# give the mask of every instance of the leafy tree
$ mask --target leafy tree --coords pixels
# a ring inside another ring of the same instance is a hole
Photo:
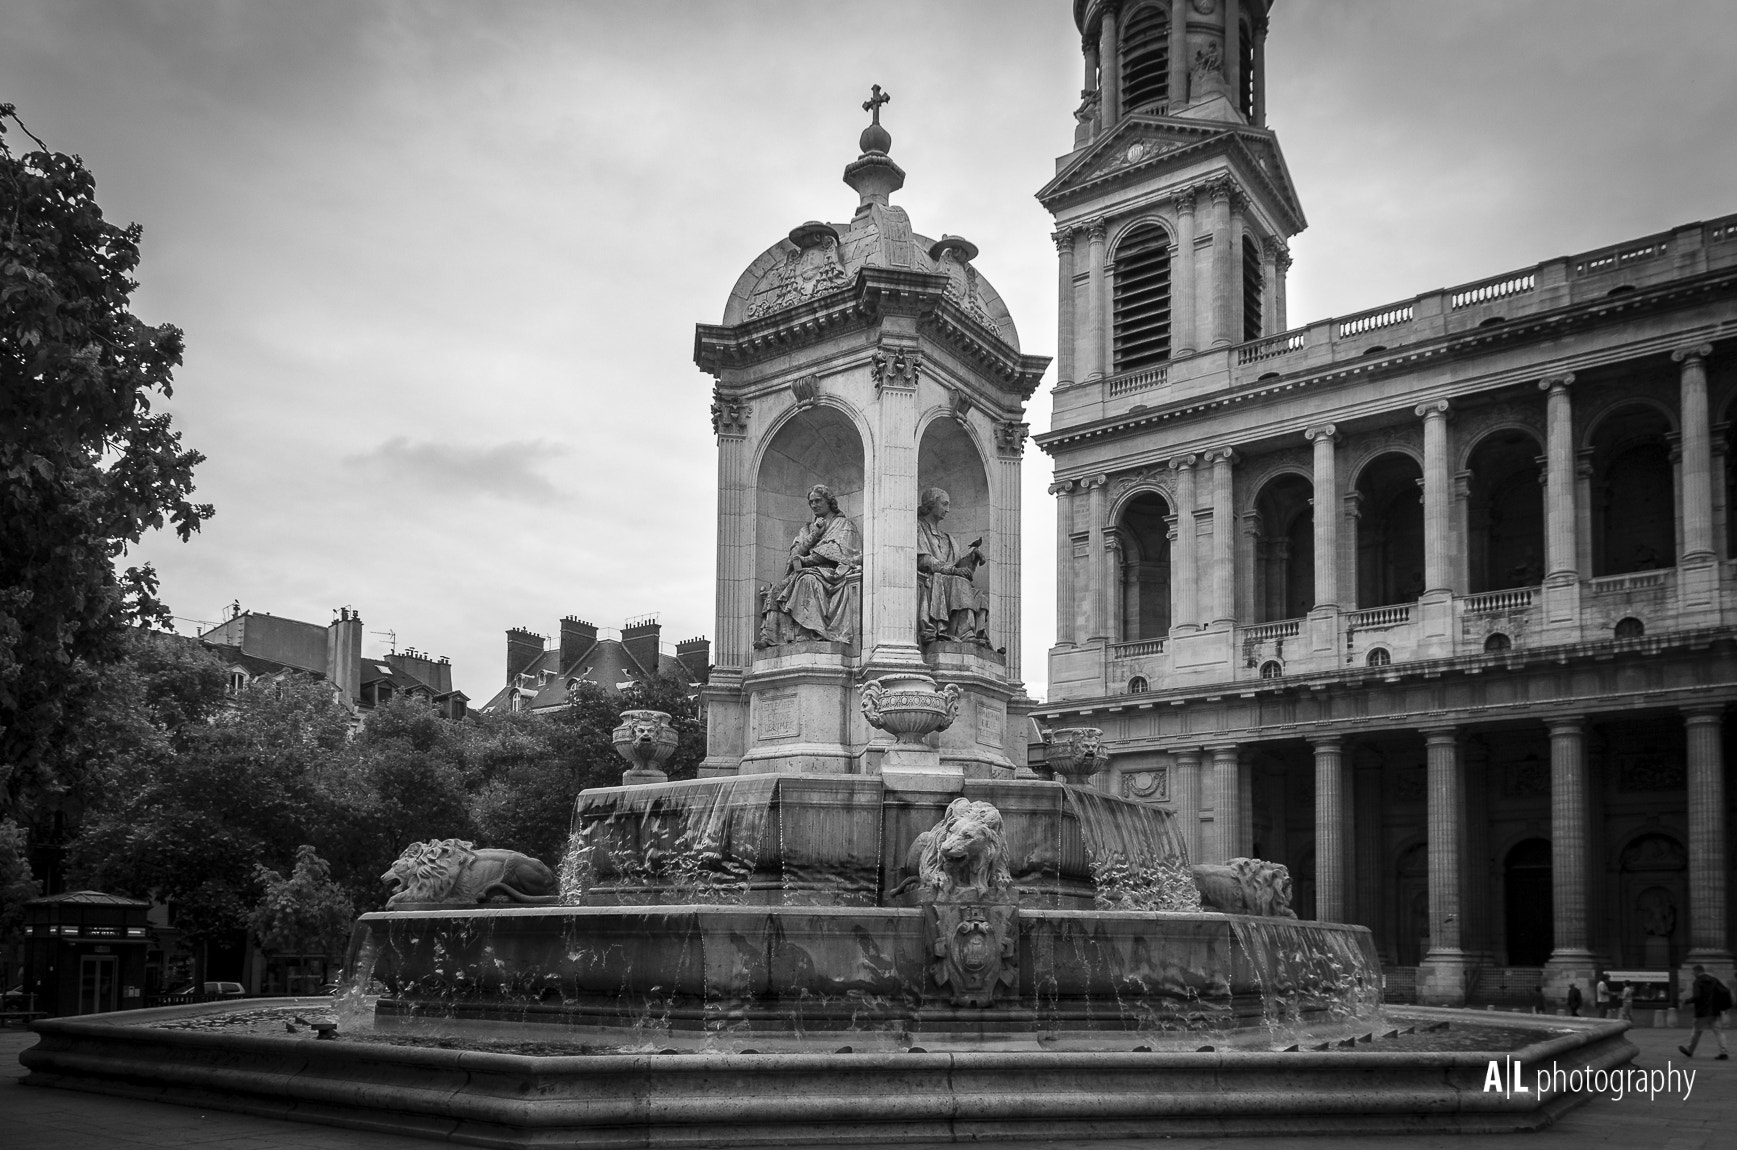
[[[282,954],[317,955],[335,959],[342,957],[355,915],[354,905],[342,888],[331,880],[330,867],[310,844],[297,847],[295,867],[287,878],[263,866],[255,867],[255,878],[265,891],[248,918],[251,931],[264,949]]]
[[[117,760],[103,773],[99,798],[88,810],[72,856],[83,880],[104,889],[158,899],[174,905],[176,926],[196,941],[244,930],[260,890],[256,864],[288,866],[298,847],[332,820],[315,781],[318,771],[346,751],[351,717],[324,683],[291,678],[248,689],[203,721],[185,721],[167,731],[162,752]]]
[[[170,524],[184,541],[212,514],[212,507],[191,502],[194,469],[203,456],[183,448],[167,414],[153,412],[153,402],[171,395],[171,372],[182,359],[182,334],[171,325],[147,326],[128,310],[141,231],[136,224],[120,228],[105,220],[95,197],[95,180],[77,157],[53,152],[31,135],[38,148],[15,156],[5,138],[7,119],[23,128],[10,104],[0,104],[0,785],[0,806],[12,808],[67,785],[53,774],[47,753],[68,727],[67,701],[87,670],[118,659],[130,622],[169,622],[150,565],[116,570],[115,561],[148,532]]]
[[[40,884],[34,879],[26,851],[26,835],[24,829],[10,819],[0,819],[0,939],[10,935],[20,928],[23,918],[23,904],[41,893]]]

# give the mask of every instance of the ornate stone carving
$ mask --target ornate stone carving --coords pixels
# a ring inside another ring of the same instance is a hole
[[[946,295],[961,307],[968,315],[993,333],[999,335],[999,326],[981,296],[979,273],[970,263],[978,253],[977,246],[960,236],[945,235],[929,249],[929,257],[936,262],[937,269],[948,276]]]
[[[1109,761],[1109,755],[1102,745],[1103,730],[1098,728],[1063,728],[1052,731],[1046,743],[1046,762],[1051,772],[1060,779],[1078,785],[1085,785],[1092,776],[1106,768]]]
[[[849,278],[839,256],[839,234],[830,225],[816,221],[810,221],[791,231],[789,238],[793,248],[786,252],[785,259],[760,281],[746,310],[745,318],[754,320],[846,285]]]
[[[818,375],[810,374],[791,382],[791,390],[799,406],[808,406],[816,400],[820,392],[820,381]]]
[[[1193,185],[1174,192],[1172,198],[1172,205],[1178,215],[1195,213],[1196,208],[1197,190]]]
[[[1169,777],[1167,768],[1154,768],[1154,769],[1124,773],[1121,777],[1121,790],[1123,797],[1141,801],[1156,802],[1169,801]]]
[[[746,436],[748,421],[751,409],[749,403],[743,400],[726,396],[721,389],[714,387],[711,414],[714,434],[720,436]]]
[[[893,735],[899,744],[921,745],[929,734],[947,729],[957,717],[963,692],[959,686],[951,683],[938,687],[932,676],[911,672],[885,676],[870,681],[861,688],[861,704],[864,715],[870,725]]]
[[[982,552],[983,537],[964,545],[940,527],[950,510],[950,495],[941,488],[928,488],[921,495],[917,536],[918,640],[923,643],[945,640],[989,645],[988,625],[989,607],[987,591],[975,585],[975,572],[988,561]]]
[[[1092,121],[1096,117],[1101,101],[1101,89],[1081,89],[1081,102],[1074,112],[1074,116],[1079,123],[1086,123]]]
[[[1670,892],[1662,887],[1650,887],[1640,893],[1637,899],[1637,912],[1645,934],[1651,937],[1667,938],[1673,934],[1677,917],[1677,908]]]
[[[989,802],[959,798],[951,802],[938,825],[918,837],[911,850],[916,855],[931,985],[955,1007],[991,1008],[999,993],[1016,991],[1018,980],[1017,949],[1017,896],[1008,866],[1008,848],[999,811]]]
[[[763,589],[761,597],[761,622],[755,647],[764,648],[804,641],[856,642],[861,612],[862,542],[855,524],[841,513],[834,492],[824,485],[816,485],[808,491],[808,504],[814,518],[796,534],[790,547],[786,575],[776,584]]]
[[[919,356],[917,352],[900,347],[891,348],[877,347],[871,358],[871,374],[877,390],[887,387],[915,389],[918,383],[920,371]]]
[[[1028,423],[1014,420],[1006,420],[996,426],[996,441],[999,452],[1006,457],[1017,458],[1023,455],[1024,446],[1030,430]]]
[[[389,910],[417,910],[460,905],[476,905],[499,897],[520,904],[551,904],[558,901],[557,881],[551,869],[540,861],[516,851],[494,848],[477,849],[469,840],[449,839],[412,843],[380,878],[394,889],[385,906]]]
[[[680,740],[669,714],[661,711],[632,709],[622,711],[620,725],[613,731],[612,740],[617,753],[631,765],[622,775],[622,785],[667,781],[667,776],[660,766],[672,756]]]
[[[1285,865],[1264,860],[1243,857],[1234,858],[1223,864],[1198,865],[1191,868],[1204,910],[1269,917],[1297,918],[1292,906],[1292,880]]]
[[[1683,761],[1659,754],[1623,755],[1617,762],[1619,790],[1627,792],[1678,791],[1687,787],[1686,765]],[[1629,860],[1625,852],[1624,863],[1628,864]]]

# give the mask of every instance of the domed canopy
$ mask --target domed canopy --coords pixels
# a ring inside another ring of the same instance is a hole
[[[960,236],[944,235],[938,242],[914,232],[904,209],[889,204],[889,195],[903,185],[904,173],[890,157],[891,136],[879,123],[879,107],[890,100],[876,85],[873,97],[864,106],[875,118],[860,140],[863,153],[846,168],[845,181],[859,193],[860,202],[852,220],[841,225],[807,221],[765,250],[739,277],[726,303],[722,323],[727,326],[757,320],[847,287],[864,266],[947,275],[947,296],[985,330],[1017,352],[1018,339],[1014,323],[1000,296],[972,264],[978,248]]]

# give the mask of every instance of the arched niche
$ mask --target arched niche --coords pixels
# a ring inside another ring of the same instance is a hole
[[[918,494],[932,487],[945,489],[950,497],[950,512],[942,527],[962,545],[983,537],[985,555],[990,554],[992,517],[987,475],[981,456],[969,434],[953,419],[936,419],[925,428],[920,439],[918,455]],[[977,576],[978,586],[984,586],[985,573]]]
[[[1470,592],[1475,593],[1538,585],[1543,580],[1545,551],[1544,497],[1539,460],[1545,448],[1529,431],[1503,427],[1481,438],[1468,457],[1470,475],[1467,511],[1467,558]]]
[[[779,581],[786,571],[790,545],[797,532],[812,519],[806,496],[813,484],[826,484],[837,496],[841,512],[862,528],[865,456],[861,435],[849,417],[834,407],[819,405],[799,410],[779,428],[763,453],[756,482],[757,514],[756,581],[762,586]]]

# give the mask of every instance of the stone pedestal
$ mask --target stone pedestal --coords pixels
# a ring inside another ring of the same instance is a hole
[[[856,706],[851,648],[845,644],[819,641],[790,644],[762,651],[742,681],[747,703],[747,751],[740,761],[739,773],[852,774],[860,748],[867,743],[870,734]]]
[[[953,642],[934,642],[924,648],[925,662],[939,683],[957,685],[962,693],[958,718],[940,734],[938,748],[941,762],[967,779],[1012,778],[1017,765],[1024,762],[1024,724],[1010,717],[1010,705],[1016,694],[1006,679],[1005,657],[982,645]],[[1017,747],[1013,746],[1016,724],[1019,728]]]

